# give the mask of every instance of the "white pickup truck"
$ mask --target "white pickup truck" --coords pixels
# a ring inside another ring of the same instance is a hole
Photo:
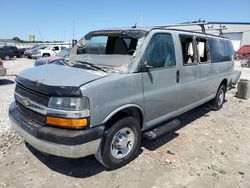
[[[38,59],[44,57],[56,56],[57,54],[57,53],[66,48],[66,46],[58,45],[55,45],[51,46],[46,47],[48,48],[38,50],[34,52],[33,51],[32,58],[33,59]]]

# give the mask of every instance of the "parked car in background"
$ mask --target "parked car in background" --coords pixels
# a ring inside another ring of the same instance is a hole
[[[53,46],[48,46],[47,48],[43,49],[39,49],[34,51],[32,55],[32,59],[38,59],[43,57],[47,57],[56,56],[57,54],[58,53],[67,47],[59,45],[55,45]]]
[[[0,76],[5,76],[6,74],[6,70],[3,65],[3,62],[0,58]]]
[[[14,57],[15,55],[18,59],[20,56],[20,54],[18,48],[15,46],[9,46],[5,45],[7,46],[2,46],[3,49],[4,47],[4,49],[12,51],[14,53]]]
[[[36,45],[32,47],[27,49],[27,50],[24,51],[24,56],[28,58],[31,58],[31,51],[40,46],[38,45]]]
[[[61,65],[65,64],[64,61],[64,60],[68,58],[71,48],[66,48],[64,49],[57,54],[56,56],[48,57],[41,58],[35,61],[35,62],[34,66],[38,66],[52,63],[57,62],[57,64],[63,64]]]
[[[19,49],[19,53],[20,57],[24,58],[25,57],[24,52],[30,48],[19,48],[18,51]]]
[[[41,46],[37,45],[35,46],[34,46],[28,50],[27,49],[24,53],[25,57],[29,58],[30,60],[31,58],[33,53],[37,50],[42,49],[44,49],[48,46]]]
[[[11,59],[9,58],[13,58],[15,55],[12,51],[2,47],[0,47],[0,59],[9,60]]]

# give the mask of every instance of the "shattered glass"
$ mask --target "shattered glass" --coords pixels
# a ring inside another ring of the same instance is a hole
[[[111,72],[128,73],[136,59],[138,57],[142,54],[142,45],[145,38],[148,32],[144,30],[111,30],[107,31],[97,31],[91,32],[86,35],[75,45],[71,51],[70,56],[70,60],[73,65],[76,59],[80,59],[82,61],[104,67],[108,71],[106,72]],[[105,36],[109,39],[105,44],[106,50],[97,50],[101,47],[103,48],[104,43],[96,42],[95,38]],[[108,43],[110,39],[115,41],[112,43]]]

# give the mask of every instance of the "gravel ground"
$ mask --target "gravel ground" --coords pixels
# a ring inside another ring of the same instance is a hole
[[[250,80],[250,68],[245,68],[241,67],[240,62],[236,62],[235,65],[235,70],[238,70],[242,72],[241,77],[241,79],[245,79]]]
[[[7,70],[7,75],[12,76],[18,75],[21,71],[28,68],[33,66],[34,64],[34,60],[24,58],[20,58],[18,59],[13,59],[9,61],[4,61],[4,66]]]
[[[250,100],[240,100],[235,97],[236,89],[231,90],[227,94],[226,101],[223,108],[219,111],[212,111],[206,104],[178,117],[182,123],[182,127],[177,131],[168,133],[153,141],[143,140],[141,153],[136,159],[124,167],[113,171],[109,171],[99,164],[93,156],[77,159],[69,159],[60,157],[44,155],[27,144],[10,128],[7,111],[10,101],[13,100],[14,80],[14,76],[8,76],[0,80],[1,96],[0,100],[1,104],[0,112],[2,115],[0,121],[0,187],[101,187],[141,187],[145,188],[150,187],[195,187],[250,187],[250,129],[249,125],[250,115]],[[5,67],[9,67],[8,72],[17,72],[26,67],[32,66],[32,61],[28,61],[17,69],[11,69],[15,62],[19,64],[18,60],[5,63]],[[238,70],[243,70],[242,76],[246,78],[249,77],[250,69],[237,67]],[[23,59],[19,61],[27,61]]]
[[[3,77],[0,78],[0,93],[1,91],[0,98],[0,105],[1,103],[0,112],[1,116],[0,121],[0,136],[6,132],[10,127],[8,120],[8,107],[12,100],[13,102],[13,96],[15,85],[15,75],[18,75],[21,71],[25,69],[33,66],[34,62],[33,60],[22,58],[18,58],[20,59],[15,59],[8,61],[4,61],[4,66],[7,70],[7,76]]]

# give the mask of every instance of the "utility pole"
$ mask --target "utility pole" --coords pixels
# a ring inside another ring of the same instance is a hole
[[[66,31],[64,29],[64,42],[66,42]]]
[[[72,47],[74,47],[74,46],[77,42],[75,39],[75,20],[73,20],[73,36],[72,43]]]
[[[73,20],[73,39],[74,41],[75,29],[75,20]]]

